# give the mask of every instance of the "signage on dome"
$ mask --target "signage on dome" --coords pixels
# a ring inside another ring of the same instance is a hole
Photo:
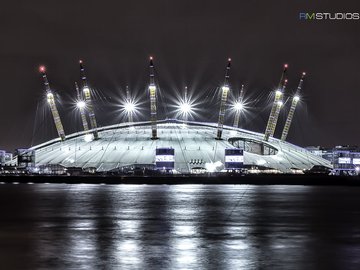
[[[244,159],[243,153],[243,149],[233,148],[231,149],[225,149],[225,169],[239,169],[243,167]]]
[[[174,149],[172,148],[157,148],[156,151],[155,162],[157,170],[158,169],[170,170],[174,169],[175,160],[174,155]]]

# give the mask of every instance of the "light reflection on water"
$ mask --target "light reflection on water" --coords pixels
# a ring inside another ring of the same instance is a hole
[[[360,200],[356,188],[346,187],[260,186],[232,185],[180,185],[176,186],[130,185],[2,185],[0,189],[0,208],[1,212],[0,235],[0,261],[3,269],[102,269],[106,268],[127,269],[277,269],[308,269],[331,268],[335,265],[350,268],[360,263],[356,254],[360,254],[360,212],[358,207]]]

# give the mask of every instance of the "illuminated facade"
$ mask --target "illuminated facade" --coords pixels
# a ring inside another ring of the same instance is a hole
[[[332,163],[333,169],[333,173],[337,175],[360,175],[360,148],[356,146],[337,146],[333,148],[309,147],[305,148],[314,154],[327,160]]]
[[[100,140],[86,141],[84,132],[68,135],[66,141],[62,141],[58,138],[34,147],[36,160],[36,166],[52,164],[58,164],[69,167],[96,168],[97,172],[114,171],[120,171],[124,168],[153,168],[156,163],[156,149],[163,148],[169,148],[174,150],[174,171],[181,173],[208,172],[220,172],[225,170],[225,150],[235,148],[243,150],[243,163],[247,168],[251,166],[268,169],[283,173],[291,173],[297,170],[309,169],[316,165],[331,167],[331,162],[315,155],[304,149],[289,143],[271,137],[268,142],[263,140],[264,134],[249,131],[228,126],[223,126],[223,140],[215,140],[217,133],[217,124],[213,123],[193,122],[188,121],[185,127],[183,121],[175,120],[157,120],[158,140],[150,140],[152,132],[152,122],[138,122],[131,125],[127,123],[99,128]],[[165,161],[172,161],[170,157]]]

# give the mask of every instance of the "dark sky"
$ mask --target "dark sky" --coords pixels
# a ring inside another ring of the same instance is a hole
[[[264,131],[270,108],[268,104],[270,92],[278,82],[283,64],[289,63],[289,94],[296,88],[301,70],[308,73],[301,104],[298,108],[288,139],[292,142],[303,146],[310,145],[328,146],[350,144],[359,144],[360,125],[358,124],[360,91],[360,21],[299,21],[299,12],[360,12],[359,0],[336,1],[240,0],[216,1],[212,0],[92,1],[72,1],[35,0],[3,2],[0,11],[0,149],[13,150],[20,147],[26,147],[56,137],[56,132],[48,109],[44,104],[44,90],[38,68],[40,64],[46,65],[51,86],[61,99],[60,111],[67,134],[80,129],[79,116],[75,114],[71,102],[74,93],[74,81],[79,80],[78,59],[84,59],[90,84],[99,94],[95,104],[100,125],[115,124],[122,120],[115,106],[126,85],[144,102],[142,120],[148,119],[148,106],[146,91],[148,76],[148,56],[153,55],[155,59],[156,73],[161,91],[160,117],[172,117],[171,109],[163,104],[171,104],[171,97],[187,84],[201,102],[198,120],[217,121],[218,99],[213,97],[216,89],[222,82],[227,58],[231,57],[233,62],[230,78],[232,91],[236,93],[243,82],[246,86],[246,95],[253,101],[251,110],[242,123],[244,128],[260,132]],[[280,117],[277,135],[281,131],[288,105]],[[226,123],[231,124],[233,119],[229,116]]]

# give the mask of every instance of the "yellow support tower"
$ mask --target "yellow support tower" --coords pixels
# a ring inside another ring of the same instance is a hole
[[[97,125],[97,124],[94,111],[93,104],[91,96],[91,92],[87,82],[87,78],[86,77],[82,59],[79,62],[80,66],[81,80],[82,78],[83,86],[83,91],[85,98],[87,110],[89,115],[90,123],[90,124],[94,137],[95,140],[99,138],[98,136]]]
[[[231,60],[229,57],[227,66],[226,68],[224,85],[222,87],[221,103],[220,105],[219,116],[217,132],[217,136],[216,139],[221,140],[225,115],[227,99],[229,90],[230,90],[229,85],[229,81],[228,83],[229,78],[229,74],[231,66]]]
[[[47,101],[51,110],[53,118],[58,134],[62,141],[66,140],[64,129],[61,120],[58,110],[56,106],[55,99],[50,87],[47,77],[46,72],[45,66],[41,66],[40,69],[43,78],[47,99]]]
[[[304,72],[303,72],[300,80],[295,94],[293,97],[291,106],[285,123],[281,137],[281,140],[284,141],[286,140],[288,134],[296,108],[297,104],[300,99],[300,90],[301,92],[303,82],[305,78],[306,73]]]
[[[151,117],[152,135],[151,139],[154,140],[158,139],[157,134],[157,113],[156,94],[156,90],[154,75],[154,70],[153,57],[150,57],[150,62],[149,66],[150,70],[150,83],[149,85],[150,101]]]
[[[79,89],[78,85],[75,81],[75,86],[77,93],[77,101],[76,105],[80,112],[82,123],[84,131],[89,131],[89,129],[87,121],[85,112],[86,106],[86,104],[82,97],[80,92]]]
[[[270,133],[270,137],[273,137],[275,132],[279,116],[281,108],[282,108],[283,104],[283,97],[285,90],[287,82],[287,80],[285,80],[284,83],[282,90],[282,94],[276,104],[276,108],[273,120],[273,123],[271,127]]]
[[[126,86],[126,101],[128,104],[132,104],[132,101],[130,93],[128,86]],[[127,112],[128,116],[128,120],[129,124],[132,124],[133,122],[133,112],[131,111],[129,111]]]
[[[275,96],[274,100],[265,131],[264,138],[265,141],[268,141],[270,136],[273,136],[275,129],[277,121],[277,110],[280,110],[281,104],[282,106],[282,101],[281,101],[283,94],[283,89],[285,81],[285,76],[288,66],[289,65],[285,64],[284,67],[282,75],[280,80],[279,85],[275,93]]]
[[[234,122],[233,126],[236,128],[240,127],[239,126],[240,115],[243,108],[243,104],[244,86],[243,84],[239,96],[235,108],[235,113]]]

